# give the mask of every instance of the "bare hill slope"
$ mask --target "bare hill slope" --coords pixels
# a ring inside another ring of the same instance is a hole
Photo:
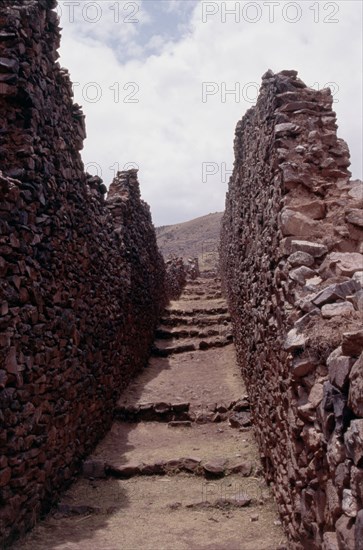
[[[183,223],[156,228],[158,245],[164,257],[167,258],[171,255],[175,255],[180,256],[186,259],[192,257],[198,257],[201,270],[213,269],[217,266],[220,226],[223,212],[216,212]]]

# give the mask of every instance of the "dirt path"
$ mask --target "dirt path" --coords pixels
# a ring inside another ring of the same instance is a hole
[[[26,550],[273,550],[285,548],[285,541],[271,496],[263,480],[255,442],[250,424],[249,406],[244,386],[236,365],[229,317],[225,301],[221,298],[219,280],[200,279],[188,284],[181,299],[169,306],[160,325],[149,365],[131,385],[119,401],[112,429],[84,465],[84,474],[63,497],[57,508],[14,548]]]

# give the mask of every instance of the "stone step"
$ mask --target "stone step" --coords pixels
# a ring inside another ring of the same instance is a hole
[[[228,307],[225,305],[218,305],[220,306],[210,307],[197,308],[195,307],[190,309],[176,308],[168,308],[164,311],[163,318],[173,315],[178,316],[188,317],[192,317],[196,315],[203,315],[207,316],[224,314],[228,314]]]
[[[211,292],[206,294],[206,293],[195,295],[197,294],[191,293],[189,294],[184,292],[182,296],[180,297],[179,302],[181,303],[194,301],[194,302],[198,301],[217,300],[223,299],[222,293],[217,291],[213,293]]]
[[[206,338],[202,339],[198,342],[186,340],[180,343],[176,340],[173,344],[168,340],[155,340],[152,350],[152,355],[155,357],[167,357],[174,354],[183,353],[200,350],[202,351],[215,348],[220,348],[229,345],[233,342],[233,335],[230,333],[225,336],[212,338]]]
[[[178,326],[172,329],[167,329],[160,327],[156,330],[156,338],[162,340],[167,339],[195,338],[208,338],[214,336],[225,336],[229,333],[231,333],[231,325],[228,323],[224,325],[211,325],[201,330],[199,327],[183,326]]]
[[[115,477],[119,479],[129,479],[137,476],[172,475],[176,475],[182,473],[186,473],[204,477],[208,479],[215,478],[219,478],[235,474],[246,477],[256,474],[256,469],[251,462],[237,458],[212,458],[204,460],[194,456],[186,457],[174,458],[167,460],[159,460],[152,462],[133,462],[122,464],[115,462],[104,462],[100,460],[93,461],[92,459],[86,460],[83,466],[83,476],[94,479],[96,478]]]
[[[250,410],[249,403],[246,396],[238,400],[235,400],[229,403],[209,403],[194,405],[191,406],[189,402],[184,402],[170,403],[161,401],[154,403],[147,403],[141,402],[133,404],[118,404],[115,410],[114,415],[115,419],[125,422],[132,423],[144,421],[153,422],[190,422],[203,423],[228,421],[230,426],[239,428],[251,426]],[[176,428],[181,424],[175,424]]]
[[[189,422],[169,424],[158,422],[143,422],[130,424],[125,422],[115,421],[110,431],[89,458],[84,462],[84,473],[91,477],[103,477],[107,475],[117,475],[127,477],[138,475],[162,475],[178,471],[189,471],[199,475],[215,474],[220,475],[228,475],[237,471],[249,475],[253,469],[254,473],[261,468],[258,455],[250,452],[254,447],[254,438],[252,430],[244,430],[242,434],[237,430],[232,428],[227,421],[218,423],[201,424]],[[219,461],[219,470],[208,469],[205,465]],[[184,465],[185,457],[189,458],[189,470]]]
[[[224,403],[228,404],[234,401],[238,401],[246,392],[238,367],[235,362],[235,353],[234,346],[227,346],[223,348],[216,348],[204,351],[196,351],[172,355],[166,358],[152,357],[147,365],[136,378],[131,381],[127,389],[119,399],[118,405],[123,407],[127,405],[133,406],[140,403],[158,403],[162,401],[169,403],[190,403],[190,409],[194,411],[202,407],[206,407],[210,404]]]
[[[177,315],[172,315],[161,318],[160,322],[162,325],[171,326],[185,325],[206,326],[210,325],[221,324],[225,322],[230,323],[231,319],[229,314],[206,316],[189,317]]]

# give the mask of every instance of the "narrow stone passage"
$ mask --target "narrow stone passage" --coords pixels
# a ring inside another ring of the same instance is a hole
[[[250,420],[249,405],[244,385],[236,364],[229,316],[226,304],[222,297],[219,279],[197,279],[187,285],[181,299],[170,304],[162,319],[148,367],[133,381],[119,401],[112,429],[84,464],[83,475],[66,493],[56,509],[14,548],[45,550],[156,550],[275,550],[286,547],[273,500],[263,478]]]

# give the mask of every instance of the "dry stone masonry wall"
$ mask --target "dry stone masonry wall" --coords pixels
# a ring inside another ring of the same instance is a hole
[[[363,183],[350,181],[348,146],[336,134],[336,119],[329,89],[316,91],[305,86],[294,71],[284,71],[275,75],[269,70],[264,76],[257,104],[247,112],[236,128],[234,171],[229,184],[221,240],[221,265],[233,323],[238,357],[248,388],[262,458],[268,479],[272,482],[282,519],[294,549],[363,549],[363,289]]]
[[[149,355],[156,325],[164,300],[163,296],[164,264],[159,253],[148,207],[141,199],[135,170],[118,174],[105,201],[106,189],[99,178],[84,174],[79,152],[85,135],[84,118],[79,106],[73,104],[71,86],[67,72],[56,63],[59,40],[59,29],[54,0],[22,1],[2,1],[0,8],[0,294],[0,540],[4,543],[33,525],[40,513],[49,508],[59,492],[71,479],[85,456],[110,426],[117,397],[135,372],[143,367]]]

